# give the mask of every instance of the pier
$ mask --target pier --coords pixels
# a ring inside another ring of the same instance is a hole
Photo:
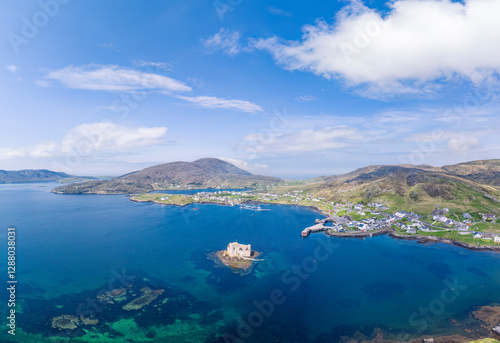
[[[301,234],[303,236],[301,237],[306,237],[311,233],[316,232],[325,231],[328,229],[323,223],[320,223],[316,224],[303,230]]]
[[[303,236],[301,237],[306,237],[311,233],[323,231],[326,231],[333,228],[329,226],[324,226],[328,222],[332,222],[334,225],[345,224],[349,222],[346,218],[340,217],[336,217],[330,216],[330,217],[322,219],[316,219],[315,221],[315,225],[308,227],[302,231],[301,235]]]

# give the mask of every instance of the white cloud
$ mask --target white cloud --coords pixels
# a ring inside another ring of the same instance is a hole
[[[464,137],[473,136],[483,136],[488,137],[493,135],[497,135],[499,129],[493,128],[477,128],[473,126],[468,128],[464,127],[460,130],[448,130],[441,127],[436,127],[433,131],[429,132],[424,132],[415,134],[409,137],[408,141],[420,142],[424,142],[435,141],[435,142],[448,141],[452,139],[456,139]],[[497,125],[497,124],[493,122],[489,124]]]
[[[224,109],[233,110],[252,113],[261,112],[263,111],[262,107],[251,102],[243,100],[228,99],[209,96],[177,96],[177,98],[196,104],[201,107],[209,108],[214,109]]]
[[[97,65],[94,64],[80,67],[70,66],[54,71],[48,73],[44,78],[55,80],[70,88],[92,90],[117,91],[128,92],[126,91],[145,90],[169,92],[190,91],[190,87],[179,81],[162,75],[124,68],[114,65]]]
[[[315,25],[308,25],[303,28],[304,33],[301,41],[285,41],[276,37],[254,41],[254,47],[270,52],[278,64],[289,70],[299,70],[308,71],[328,79],[333,78],[341,79],[349,86],[361,86],[359,94],[369,97],[376,97],[385,94],[423,94],[435,91],[436,82],[459,78],[479,83],[492,76],[497,79],[500,69],[500,45],[497,41],[500,36],[500,22],[496,16],[500,11],[500,2],[496,0],[468,0],[463,3],[446,0],[398,0],[389,3],[392,9],[383,19],[379,13],[366,7],[359,1],[353,1],[336,15],[335,22],[331,25],[322,20],[317,21]]]
[[[7,68],[6,69],[13,73],[17,73],[18,69],[16,65],[9,65],[5,67]]]
[[[153,73],[145,72],[112,65],[103,66],[95,65],[88,65],[80,67],[69,66],[59,70],[53,71],[46,75],[44,79],[35,81],[35,84],[41,87],[49,87],[50,83],[45,79],[51,79],[56,80],[69,88],[91,90],[114,91],[126,92],[138,90],[152,91],[171,96],[196,104],[201,107],[213,109],[226,109],[254,113],[263,111],[262,107],[251,102],[243,100],[221,98],[210,96],[182,96],[172,94],[175,92],[188,91],[192,91],[192,88],[181,82],[168,77]],[[168,68],[170,66],[162,62],[158,62],[136,61],[136,65],[140,65],[144,67]],[[100,107],[108,109],[114,109],[110,106]]]
[[[105,48],[110,48],[114,47],[114,44],[110,42],[107,42],[99,44],[100,47]]]
[[[252,172],[256,170],[268,169],[268,165],[266,164],[255,164],[249,163],[243,160],[231,158],[221,157],[218,158],[232,164],[242,169]]]
[[[303,95],[298,97],[294,100],[301,102],[310,102],[319,100],[319,98],[315,96],[309,95]]]
[[[467,155],[470,150],[479,148],[481,144],[480,140],[476,137],[472,136],[464,136],[466,137],[451,138],[447,143],[448,149],[453,153],[459,155]]]
[[[230,29],[221,28],[217,33],[205,40],[201,40],[204,46],[208,52],[212,53],[218,50],[221,50],[230,56],[233,56],[237,54],[241,51],[240,41],[240,34],[238,31],[230,32]]]
[[[344,125],[340,125],[333,127],[325,127],[321,129],[308,129],[291,132],[279,133],[271,135],[258,134],[254,133],[247,135],[244,140],[243,150],[247,150],[257,154],[289,154],[313,152],[320,152],[329,150],[342,148],[366,142],[370,138],[362,133],[356,128]]]
[[[172,65],[169,63],[162,62],[156,61],[151,61],[137,60],[133,62],[135,63],[134,64],[140,67],[152,67],[163,70],[170,71],[173,69]]]
[[[269,6],[266,8],[269,13],[274,15],[286,17],[292,17],[293,15],[293,14],[289,12],[279,8],[271,7],[273,6]]]
[[[74,128],[67,133],[60,143],[54,142],[44,142],[36,145],[17,148],[4,148],[0,149],[0,159],[29,158],[54,157],[68,155],[73,155],[86,156],[92,154],[103,152],[121,152],[125,150],[129,151],[139,147],[156,145],[163,143],[167,131],[167,127],[140,127],[134,128],[107,122],[99,122],[80,125]]]
[[[127,148],[131,148],[143,146],[155,145],[161,143],[167,131],[167,127],[151,127],[153,128],[143,127],[133,128],[108,122],[99,122],[97,123],[83,124],[71,130],[64,138],[61,145],[62,152],[68,152],[72,150],[77,149],[80,144],[91,144],[93,149],[99,151],[117,151]]]

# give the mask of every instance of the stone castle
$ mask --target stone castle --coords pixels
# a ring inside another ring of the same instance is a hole
[[[234,243],[229,243],[227,247],[227,252],[230,257],[251,257],[251,246],[250,244],[246,245],[240,244],[236,242],[232,242]]]

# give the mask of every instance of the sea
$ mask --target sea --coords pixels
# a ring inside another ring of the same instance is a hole
[[[470,315],[481,306],[497,304],[500,298],[500,253],[472,251],[446,244],[427,244],[381,236],[362,239],[329,237],[319,232],[302,239],[300,232],[323,215],[309,208],[283,205],[261,205],[269,211],[254,211],[234,206],[194,204],[183,207],[133,202],[126,195],[64,195],[50,193],[57,183],[0,184],[0,267],[3,285],[0,292],[1,342],[345,342],[352,339],[360,341],[380,337],[402,341],[426,335],[433,336],[464,334],[464,330],[481,330],[481,324]],[[248,271],[232,269],[218,262],[213,253],[225,249],[230,241],[249,245],[261,254]],[[15,272],[13,280],[8,277],[8,227],[15,228]],[[143,303],[141,308],[126,311],[124,305],[146,294],[145,289],[159,290],[160,295]],[[15,280],[15,334],[9,333],[11,292],[7,289]],[[97,297],[116,289],[125,289],[126,296],[102,303]],[[68,318],[77,319],[76,328],[61,328],[59,324],[68,322]],[[85,325],[82,318],[92,319],[94,324]]]

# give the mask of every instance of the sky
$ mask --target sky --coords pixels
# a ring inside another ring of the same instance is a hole
[[[0,170],[48,169],[76,175],[119,175],[162,163],[194,160],[205,157],[221,158],[253,173],[288,178],[303,178],[337,174],[374,164],[426,164],[439,166],[474,160],[500,158],[499,78],[500,66],[500,2],[496,0],[400,0],[382,1],[214,0],[124,1],[29,0],[20,2],[4,1],[0,6]]]

